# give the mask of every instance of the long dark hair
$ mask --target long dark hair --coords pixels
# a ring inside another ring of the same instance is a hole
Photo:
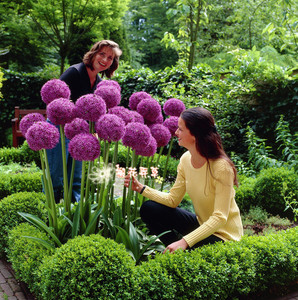
[[[103,75],[106,75],[106,77],[111,78],[113,75],[115,70],[118,68],[119,64],[119,57],[121,56],[122,52],[122,51],[119,47],[119,46],[116,42],[108,40],[103,40],[94,44],[90,50],[84,55],[83,60],[84,64],[92,70],[93,70],[93,61],[96,54],[101,51],[102,48],[106,46],[112,48],[113,51],[115,55],[114,58],[112,65],[106,70],[99,72]]]
[[[214,119],[211,113],[206,109],[199,107],[187,109],[181,113],[181,117],[185,123],[186,126],[190,132],[196,139],[196,148],[201,155],[206,158],[209,166],[209,159],[215,159],[222,158],[227,160],[231,166],[233,170],[234,174],[234,184],[238,186],[237,176],[237,172],[235,166],[223,149],[222,142],[221,138],[216,128]]]

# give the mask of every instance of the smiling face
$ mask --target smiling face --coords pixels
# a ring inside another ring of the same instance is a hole
[[[93,63],[93,67],[97,74],[98,73],[106,70],[112,65],[115,55],[115,54],[112,48],[107,46],[105,46],[100,49],[100,51],[94,56]]]
[[[180,117],[179,116],[178,123],[178,128],[175,133],[178,138],[178,143],[179,145],[184,147],[189,150],[190,148],[195,147],[195,143],[196,141],[195,136],[192,135],[187,127],[186,128],[185,121]]]

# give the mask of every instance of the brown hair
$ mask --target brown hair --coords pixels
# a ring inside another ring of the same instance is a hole
[[[114,59],[112,64],[108,69],[101,72],[102,76],[106,75],[106,77],[111,78],[113,75],[115,70],[118,68],[119,64],[119,57],[121,56],[122,52],[118,44],[112,41],[108,40],[103,40],[94,44],[88,52],[84,55],[83,60],[84,64],[92,70],[93,70],[93,61],[95,56],[102,48],[106,46],[112,48],[112,49],[114,53],[115,54]]]
[[[185,123],[191,134],[195,137],[196,141],[196,147],[198,151],[202,156],[206,158],[209,166],[209,159],[213,159],[222,158],[227,160],[233,169],[234,175],[234,184],[238,186],[237,176],[237,172],[235,166],[223,149],[222,142],[221,138],[216,128],[214,119],[211,113],[206,109],[199,107],[187,109],[181,114],[181,117]]]

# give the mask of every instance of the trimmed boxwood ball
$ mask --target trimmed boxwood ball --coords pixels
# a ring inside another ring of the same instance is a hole
[[[42,299],[107,299],[131,299],[131,295],[133,291],[134,262],[123,245],[99,235],[92,235],[88,236],[80,236],[70,240],[58,249],[55,254],[44,262],[40,267],[40,271]]]
[[[296,200],[298,195],[298,175],[293,169],[291,170],[282,167],[280,168],[270,168],[262,170],[258,176],[255,183],[255,191],[256,205],[264,208],[268,212],[274,215],[286,216],[287,217],[293,217],[290,209],[285,212],[286,205],[282,195],[283,185],[286,182],[288,190],[287,193],[292,192]]]
[[[22,192],[14,194],[2,199],[0,202],[0,257],[4,255],[5,249],[7,247],[8,237],[8,233],[10,229],[21,223],[27,222],[24,218],[19,215],[18,212],[23,212],[32,214],[46,221],[47,215],[44,204],[45,200],[45,196],[43,193],[29,192]]]
[[[8,259],[11,263],[17,279],[20,279],[28,285],[29,289],[39,295],[39,286],[41,279],[37,276],[37,271],[44,258],[53,254],[53,252],[43,246],[38,242],[32,239],[27,238],[26,236],[38,238],[46,241],[54,246],[53,242],[45,233],[40,231],[39,229],[28,223],[23,223],[16,226],[10,230],[9,235],[7,255]]]

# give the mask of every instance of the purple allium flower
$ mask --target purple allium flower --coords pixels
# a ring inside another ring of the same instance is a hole
[[[155,139],[157,143],[157,147],[159,147],[166,146],[169,142],[171,138],[171,133],[168,128],[161,124],[155,124],[150,127],[151,133],[152,135]]]
[[[98,139],[90,133],[82,133],[73,137],[69,143],[68,149],[70,154],[75,160],[80,161],[92,161],[99,157],[100,153],[100,145]]]
[[[106,86],[110,86],[117,89],[120,93],[121,92],[121,88],[118,82],[113,80],[103,80],[99,82],[96,88],[97,90],[99,87]]]
[[[76,118],[71,121],[71,122],[66,124],[64,128],[65,134],[66,137],[71,140],[75,135],[82,133],[89,133],[89,124],[85,120],[78,118]]]
[[[105,101],[107,108],[111,108],[116,106],[120,104],[121,98],[120,90],[113,88],[113,86],[105,85],[101,85],[103,86],[99,86],[95,91],[94,94],[99,96]]]
[[[135,150],[137,155],[146,156],[152,156],[156,153],[157,147],[157,143],[154,137],[152,136],[151,136],[148,143],[145,147],[136,148],[136,150]]]
[[[27,130],[26,137],[29,146],[32,150],[37,151],[43,149],[51,149],[55,147],[58,143],[60,138],[59,131],[55,126],[45,121],[41,121],[34,124]]]
[[[134,122],[130,122],[132,123],[127,124],[126,128],[125,133],[122,139],[122,143],[126,146],[136,149],[141,147],[145,147],[148,143],[151,136],[150,129],[145,125],[140,123]]]
[[[161,107],[157,100],[156,100],[152,98],[147,98],[139,102],[137,108],[137,112],[139,112],[144,118],[144,119],[149,121],[154,122],[161,113]]]
[[[163,123],[164,126],[168,128],[171,133],[172,136],[175,136],[175,133],[178,127],[178,117],[174,116],[170,116],[170,117],[166,119]]]
[[[151,95],[143,91],[140,92],[136,92],[131,95],[129,99],[129,106],[131,110],[137,110],[137,106],[141,100],[148,98],[151,98]]]
[[[151,125],[159,124],[163,124],[163,117],[161,113],[153,122],[151,121],[145,120],[145,124],[149,127],[153,126]]]
[[[106,104],[104,100],[101,97],[94,94],[86,94],[77,99],[75,112],[76,112],[76,117],[78,117],[88,121],[92,121],[94,122],[98,120],[100,116],[104,115],[106,112]]]
[[[48,104],[54,100],[58,98],[63,98],[70,99],[70,95],[71,93],[69,88],[67,84],[63,81],[59,79],[51,79],[44,84],[41,89],[41,95],[42,101]]]
[[[35,123],[39,121],[46,121],[44,116],[42,114],[38,113],[31,113],[29,114],[24,116],[21,120],[19,125],[20,131],[21,131],[23,136],[25,137],[27,130]]]
[[[165,113],[166,114],[170,116],[175,116],[179,117],[180,115],[186,108],[184,104],[181,100],[174,98],[169,98],[164,104],[163,109]]]
[[[70,99],[63,98],[59,98],[52,101],[52,102],[47,105],[47,116],[50,121],[55,125],[65,125],[65,124],[70,122],[73,120],[74,116],[73,112],[75,107],[74,103],[69,100]]]
[[[122,118],[121,118],[116,115],[110,114],[106,114],[102,116],[101,116],[95,124],[95,130],[100,138],[109,142],[114,141],[119,141],[123,136],[125,132],[125,123]]]
[[[127,124],[134,121],[134,116],[132,115],[130,110],[122,106],[116,106],[110,109],[109,109],[108,113],[116,115],[124,120],[125,124]]]
[[[133,117],[133,122],[136,122],[144,124],[144,119],[142,115],[141,115],[136,111],[130,111],[130,113]]]

